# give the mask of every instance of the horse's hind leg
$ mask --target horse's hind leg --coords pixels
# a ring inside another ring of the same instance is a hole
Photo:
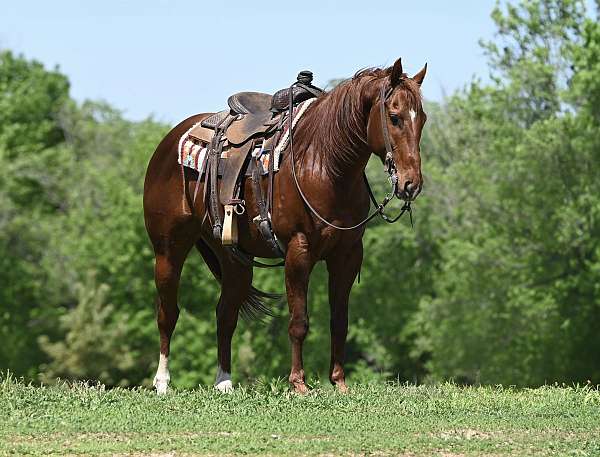
[[[156,375],[153,382],[158,394],[166,393],[170,378],[168,367],[168,359],[170,351],[170,340],[179,316],[179,308],[177,303],[179,283],[183,264],[193,244],[193,239],[180,239],[178,244],[169,239],[154,240],[155,256],[155,280],[157,291],[157,321],[160,337],[160,348],[159,363]]]
[[[215,387],[222,392],[229,392],[233,390],[231,378],[231,342],[237,324],[239,313],[243,303],[250,297],[252,289],[251,285],[253,272],[252,267],[245,266],[234,260],[221,248],[215,246],[214,252],[204,241],[199,241],[196,245],[213,274],[221,283],[221,294],[216,310],[218,350],[218,363]]]

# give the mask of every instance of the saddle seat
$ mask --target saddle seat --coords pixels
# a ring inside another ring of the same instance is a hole
[[[232,146],[237,147],[245,143],[250,139],[261,135],[267,132],[274,127],[277,119],[273,119],[273,115],[270,111],[260,112],[254,114],[250,113],[242,115],[240,114],[233,114],[229,111],[221,111],[210,116],[203,120],[190,131],[189,135],[206,143],[210,143],[216,132],[217,126],[227,126],[222,137]]]
[[[230,96],[227,101],[232,113],[244,115],[247,114],[256,114],[270,111],[272,99],[272,95],[264,93],[247,91],[248,92],[240,92]]]
[[[242,145],[251,138],[264,133],[271,129],[274,125],[273,119],[274,113],[270,111],[272,96],[266,93],[252,92],[240,92],[229,97],[227,101],[230,109],[218,112],[206,118],[195,128],[190,133],[190,135],[209,143],[218,126],[227,126],[224,136],[231,145]]]

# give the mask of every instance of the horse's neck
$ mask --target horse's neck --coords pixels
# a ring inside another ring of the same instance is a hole
[[[322,167],[324,171],[332,181],[347,184],[359,178],[361,179],[371,153],[367,141],[367,130],[368,110],[359,92],[343,98],[339,106],[319,106],[311,115],[316,117],[312,121],[317,123],[318,129],[311,137],[311,143],[313,165]]]

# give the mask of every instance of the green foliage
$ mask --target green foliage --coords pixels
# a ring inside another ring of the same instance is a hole
[[[48,72],[38,62],[29,62],[8,52],[0,52],[0,170],[0,274],[0,339],[4,342],[0,347],[0,366],[12,367],[16,372],[34,374],[37,370],[36,364],[40,361],[40,352],[36,345],[37,329],[32,327],[32,322],[43,320],[51,310],[41,309],[36,305],[45,292],[41,286],[47,273],[38,266],[44,253],[49,219],[54,212],[59,211],[65,184],[61,180],[68,158],[62,145],[62,136],[57,116],[68,100],[68,83],[65,77],[56,72]]]
[[[414,322],[422,337],[418,343],[421,354],[430,356],[426,367],[434,379],[454,378],[471,382],[537,385],[556,380],[583,381],[600,377],[598,325],[599,317],[598,273],[600,266],[598,252],[600,189],[597,185],[599,126],[582,94],[594,98],[598,87],[589,76],[597,64],[598,23],[585,16],[583,1],[529,1],[517,6],[508,5],[505,14],[499,8],[493,12],[504,47],[488,44],[493,69],[504,78],[492,87],[482,88],[476,83],[463,94],[455,95],[443,108],[448,123],[438,144],[449,157],[440,182],[440,192],[448,196],[450,209],[439,208],[446,226],[440,246],[440,266],[434,277],[434,293],[422,300]]]
[[[136,367],[134,352],[127,342],[128,326],[128,316],[122,313],[118,322],[113,322],[115,307],[105,301],[110,289],[106,284],[97,284],[93,274],[89,274],[85,283],[79,283],[75,286],[78,302],[76,306],[59,318],[59,326],[65,337],[56,342],[50,342],[48,337],[44,335],[39,338],[40,347],[50,356],[51,362],[42,368],[43,375],[42,380],[50,382],[57,378],[80,380],[90,379],[113,385],[127,384],[126,373]]]

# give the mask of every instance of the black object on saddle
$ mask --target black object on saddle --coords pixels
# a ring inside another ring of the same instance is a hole
[[[300,72],[297,77],[297,83],[291,88],[287,88],[280,90],[273,95],[270,109],[274,112],[278,112],[283,111],[289,108],[290,92],[292,90],[292,101],[293,105],[297,104],[314,97],[318,97],[325,92],[321,89],[312,85],[313,76],[312,72],[306,70]]]

